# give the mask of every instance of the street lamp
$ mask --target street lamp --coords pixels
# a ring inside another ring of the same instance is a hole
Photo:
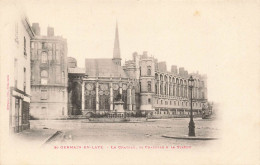
[[[195,124],[193,120],[193,116],[192,105],[192,89],[194,85],[194,80],[192,76],[190,76],[190,78],[188,80],[188,84],[191,92],[189,93],[191,94],[190,97],[190,105],[191,103],[190,115],[189,130],[189,134],[187,135],[191,136],[195,136]]]

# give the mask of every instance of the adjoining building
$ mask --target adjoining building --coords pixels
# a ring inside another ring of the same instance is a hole
[[[26,16],[22,14],[15,8],[14,13],[12,11],[9,20],[9,22],[5,24],[4,33],[5,34],[1,37],[5,37],[4,43],[1,51],[1,55],[4,59],[1,64],[6,67],[2,70],[1,74],[6,75],[5,79],[8,92],[7,93],[7,113],[9,110],[9,120],[8,120],[8,116],[5,121],[10,121],[9,122],[9,126],[10,132],[20,132],[30,128],[29,116],[31,96],[30,83],[30,70],[31,72],[30,63],[30,39],[34,37],[34,34],[30,26],[30,24]]]
[[[40,27],[38,23],[33,23],[32,28],[36,36],[31,40],[31,92],[32,96],[31,103],[31,109],[30,114],[32,118],[42,119],[57,118],[61,118],[67,115],[67,104],[68,100],[67,95],[68,80],[67,53],[67,41],[63,37],[54,35],[54,28],[48,26],[47,32],[47,36],[41,35],[40,31]]]

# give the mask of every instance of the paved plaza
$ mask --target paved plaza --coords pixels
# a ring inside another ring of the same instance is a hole
[[[194,140],[174,139],[162,137],[163,135],[180,137],[187,136],[188,132],[188,128],[189,118],[173,118],[169,119],[150,119],[147,121],[124,123],[90,123],[87,119],[75,120],[31,120],[31,129],[23,132],[16,136],[25,141],[27,140],[36,144],[42,144],[59,130],[63,137],[52,140],[52,143],[65,144],[69,142],[70,144],[93,145],[103,145],[107,144],[110,145],[114,144],[131,145],[148,145],[152,146],[167,145],[189,145],[195,147],[197,147],[212,143],[215,143],[219,140]],[[213,120],[206,120],[199,118],[195,118],[194,120],[196,127],[195,129],[197,137],[209,137],[220,138],[219,134],[220,130],[218,122]]]

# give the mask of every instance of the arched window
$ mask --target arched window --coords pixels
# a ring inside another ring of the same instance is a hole
[[[151,104],[151,100],[152,99],[148,98],[148,104]]]
[[[41,60],[42,63],[47,63],[47,53],[46,52],[42,52],[41,57],[42,55]]]
[[[155,91],[157,95],[158,93],[158,86],[156,82],[155,87]]]
[[[41,77],[46,78],[48,77],[48,72],[46,70],[42,70],[41,73]]]
[[[151,92],[151,81],[148,81],[148,92]]]
[[[160,94],[163,95],[163,84],[161,82],[160,87]]]
[[[165,93],[163,94],[167,95],[168,92],[167,88],[168,84],[166,82],[165,87]]]
[[[147,74],[148,76],[151,75],[151,66],[147,66]]]

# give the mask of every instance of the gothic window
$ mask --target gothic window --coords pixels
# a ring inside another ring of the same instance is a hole
[[[155,85],[155,90],[156,94],[158,94],[158,90],[157,83]]]
[[[103,95],[101,95],[99,96],[100,100],[100,109],[105,110],[109,110],[109,96]]]
[[[148,92],[151,92],[151,81],[148,81]]]
[[[122,92],[122,101],[125,103],[123,105],[124,109],[127,109],[127,92],[128,91],[124,90]]]
[[[151,66],[147,66],[147,75],[150,76],[151,74]]]
[[[41,62],[43,63],[47,63],[47,53],[46,52],[42,52]]]

